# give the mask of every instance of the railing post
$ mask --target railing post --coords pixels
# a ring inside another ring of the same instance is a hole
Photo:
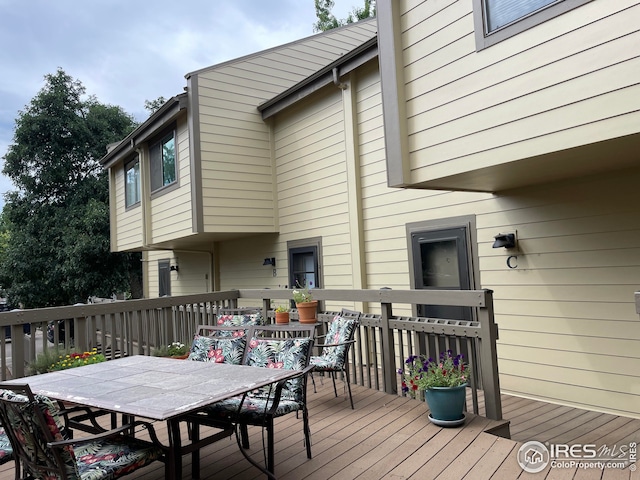
[[[74,317],[74,340],[75,350],[79,352],[84,352],[89,350],[88,342],[88,337],[87,320],[85,316]],[[73,306],[80,306],[85,305],[82,303],[77,303]]]
[[[486,417],[495,420],[502,420],[502,413],[496,344],[498,337],[498,327],[494,320],[493,301],[493,290],[485,289],[485,307],[479,308],[478,313],[481,335],[480,342],[480,356],[482,376],[482,386],[484,393]]]
[[[397,387],[394,340],[392,331],[389,326],[389,319],[393,316],[391,303],[381,303],[381,347],[383,374],[384,390],[387,393],[397,394]]]
[[[262,308],[263,312],[263,320],[266,324],[268,320],[268,312],[271,307],[271,299],[264,298],[263,300],[263,304]],[[275,319],[274,322],[275,324]]]
[[[20,378],[25,376],[25,363],[26,359],[25,350],[23,324],[13,324],[11,326],[12,348],[12,378]]]

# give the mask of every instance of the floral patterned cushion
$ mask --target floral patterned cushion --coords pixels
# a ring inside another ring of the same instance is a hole
[[[58,450],[67,478],[75,480],[109,480],[117,478],[160,458],[164,454],[161,449],[131,438],[117,437],[84,444],[70,445]],[[30,472],[35,478],[57,479],[61,476],[52,468],[49,472],[46,467],[59,466],[51,448],[47,447],[47,438],[39,434],[41,425],[33,413],[33,409],[27,397],[9,390],[0,390],[0,398],[10,399],[18,404],[17,408],[22,412],[22,422],[14,410],[9,410],[8,420],[17,440],[25,446],[24,451],[32,456],[31,460],[38,466],[44,467],[44,471]],[[55,441],[66,440],[62,434],[64,430],[58,415],[58,410],[48,397],[35,394],[35,402],[43,415],[48,429]],[[23,468],[29,470],[29,465],[22,462]]]
[[[234,332],[221,331],[217,331],[216,334],[232,334],[231,337],[225,338],[196,335],[192,343],[188,360],[233,364],[238,365],[242,363],[246,342],[246,330],[232,331]]]
[[[323,348],[321,356],[312,356],[309,363],[314,366],[316,371],[331,370],[338,370],[342,368],[346,360],[346,355],[348,344],[337,346]],[[337,344],[346,342],[353,338],[354,330],[356,326],[356,320],[336,315],[330,324],[325,340],[325,344]]]
[[[314,340],[307,338],[269,339],[253,338],[249,341],[246,364],[252,366],[270,368],[281,368],[295,370],[302,370],[307,366],[309,354]],[[254,391],[247,395],[242,405],[241,415],[249,422],[259,422],[263,417],[265,411],[271,408],[272,404],[273,388],[266,387]],[[299,377],[288,381],[282,391],[281,397],[275,412],[275,416],[281,416],[304,408],[304,377]],[[207,409],[210,414],[223,418],[227,418],[236,415],[243,397],[235,397],[214,404]]]
[[[9,439],[4,429],[5,428],[0,427],[0,464],[3,464],[13,459],[13,450],[10,443]]]
[[[77,466],[81,480],[108,480],[118,478],[146,465],[162,457],[162,449],[128,437],[115,437],[106,440],[73,446],[77,460]]]
[[[307,338],[267,339],[253,338],[249,341],[246,364],[251,366],[271,368],[282,368],[290,370],[303,370],[308,364],[310,351],[314,340]],[[302,403],[304,399],[304,377],[299,377],[288,381],[282,392],[282,399]],[[268,389],[255,390],[251,395],[255,398],[269,397]]]
[[[218,315],[217,320],[217,326],[238,326],[263,325],[263,318],[261,312],[251,314],[224,314]]]
[[[59,464],[52,450],[47,447],[47,438],[39,434],[41,424],[33,413],[33,408],[28,397],[9,390],[0,390],[0,398],[16,402],[14,409],[8,410],[7,427],[11,429],[16,440],[24,446],[24,451],[31,456],[30,460],[35,464],[44,468]],[[55,441],[65,440],[63,435],[64,429],[57,414],[58,410],[49,398],[39,395],[35,395],[36,404],[42,413],[48,429]],[[75,455],[72,446],[61,451],[60,456],[69,479],[79,479],[80,475],[76,467]],[[57,474],[53,469],[45,478],[59,478]],[[28,465],[24,464],[23,468],[28,469]],[[37,477],[37,472],[31,472]]]

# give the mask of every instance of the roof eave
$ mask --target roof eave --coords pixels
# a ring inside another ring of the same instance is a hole
[[[378,56],[378,47],[377,36],[375,36],[310,76],[273,98],[259,105],[257,108],[261,112],[263,121],[306,97],[323,87],[332,83],[336,83],[336,79],[354,70],[360,66]]]
[[[131,155],[138,145],[144,142],[175,119],[181,111],[187,108],[187,93],[182,93],[171,98],[145,121],[107,153],[107,154],[99,160],[105,170],[120,162]]]

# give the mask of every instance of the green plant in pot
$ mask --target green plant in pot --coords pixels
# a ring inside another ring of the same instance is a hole
[[[299,287],[293,290],[292,295],[298,311],[298,318],[301,323],[316,323],[317,309],[318,300],[314,300],[308,286],[303,287]]]
[[[402,390],[415,398],[419,392],[424,392],[425,398],[431,412],[429,418],[433,423],[444,426],[453,426],[463,424],[465,419],[464,410],[466,399],[466,387],[469,380],[469,371],[462,354],[454,355],[451,350],[441,353],[438,360],[421,355],[411,355],[406,359],[404,368],[397,372],[402,375]]]
[[[275,316],[276,324],[285,324],[289,323],[289,308],[288,306],[283,304],[284,305],[280,305],[275,308]]]
[[[154,353],[154,356],[171,357],[181,359],[188,357],[189,353],[189,348],[184,344],[180,342],[173,342],[169,345],[158,348]]]

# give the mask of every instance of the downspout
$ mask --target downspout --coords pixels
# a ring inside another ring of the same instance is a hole
[[[343,90],[347,89],[347,84],[345,83],[340,82],[339,76],[338,73],[338,68],[334,67],[332,71],[333,81],[334,85]]]

